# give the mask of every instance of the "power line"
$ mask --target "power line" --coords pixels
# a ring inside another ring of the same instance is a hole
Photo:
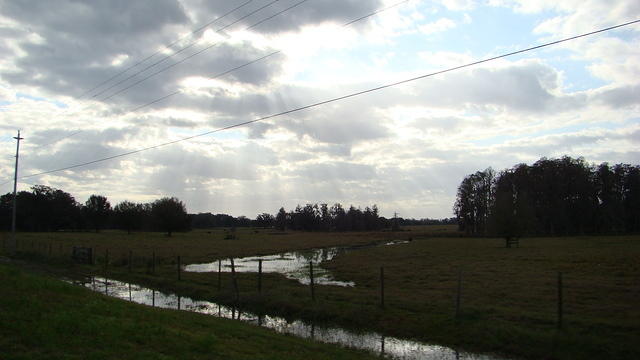
[[[282,50],[278,50],[240,65],[217,74],[212,76],[207,79],[213,80],[245,67],[282,52]],[[408,2],[412,0],[404,0],[378,10],[350,21],[342,25],[343,27],[347,27],[355,23],[363,20]],[[178,90],[171,93],[163,96],[150,102],[146,103],[135,108],[128,112],[134,112],[171,97],[181,93],[182,91]],[[305,1],[301,1],[294,6],[299,5]],[[256,26],[258,24],[254,24],[252,27]]]
[[[640,22],[640,19],[566,38],[519,50],[454,67],[398,81],[329,99],[255,119],[235,124],[179,139],[111,156],[61,168],[28,175],[20,178],[28,178],[72,169],[134,154],[153,149],[189,140],[219,132],[239,127],[308,109],[354,97],[392,87],[426,78],[445,73],[450,72],[507,57],[562,43],[630,25]]]
[[[192,58],[212,48],[221,42],[216,42],[176,62],[145,77],[121,89],[100,100],[105,101],[151,78]],[[277,13],[259,21],[244,29],[245,30],[249,30],[267,21],[310,0],[302,0],[278,12]]]
[[[213,80],[245,67],[282,52],[281,49],[273,52],[235,67],[224,71],[208,78],[208,79]],[[341,26],[346,27],[363,20],[408,2],[412,0],[404,0],[383,8],[379,9],[373,12],[350,21]],[[128,111],[127,113],[134,112],[163,100],[181,93],[179,90]],[[284,10],[248,27],[247,29],[253,28],[266,21],[309,0],[305,0],[297,3]],[[80,130],[69,135],[40,146],[38,147],[45,147],[84,131]],[[192,33],[196,33],[216,21],[214,20],[202,27],[193,31]],[[250,1],[240,6],[235,8],[226,14],[218,18],[219,19],[254,0],[250,0]],[[141,63],[147,59],[152,57],[160,51],[138,62]],[[181,40],[181,38],[166,46],[169,47]],[[122,73],[126,72],[129,69],[125,69]],[[131,66],[130,68],[134,67],[138,64]]]
[[[171,47],[186,38],[199,32],[232,13],[254,1],[255,0],[249,0],[230,10],[224,14],[212,20],[200,27],[195,29],[190,33],[176,40],[169,44],[164,46],[164,48],[171,50]],[[95,86],[91,89],[86,91],[78,97],[79,99],[83,97],[94,90],[116,78],[157,55],[162,51],[157,49],[157,51],[134,64],[116,74]],[[152,67],[192,46],[198,42],[193,42],[192,44],[177,51],[137,73],[134,76]],[[39,146],[39,148],[51,145],[79,133],[84,130],[80,130],[69,135]],[[116,84],[117,86],[120,82]]]
[[[194,42],[174,53],[169,55],[120,81],[93,95],[92,98],[99,96],[119,85],[133,78],[143,72],[161,63],[175,55],[187,49],[197,45],[198,41],[194,41]],[[211,48],[220,43],[221,42],[216,42],[189,56],[142,79],[142,80],[124,88],[102,99],[101,101],[105,101],[122,92],[164,71],[193,57]],[[281,0],[272,0],[272,1],[228,24],[216,30],[216,32],[220,32],[239,22],[272,5]]]
[[[244,3],[234,8],[222,15],[212,20],[200,27],[194,30],[190,33],[177,39],[169,44],[164,46],[164,50],[165,49],[171,50],[171,47],[181,41],[190,36],[194,35],[208,27],[214,23],[229,15],[239,9],[245,6],[254,1],[255,0],[249,0]],[[160,48],[159,50],[130,66],[107,79],[98,84],[92,88],[86,91],[78,97],[81,98],[95,90],[105,84],[125,73],[131,69],[143,63],[157,55],[162,51]]]
[[[45,147],[51,145],[60,141],[71,137],[78,134],[78,133],[82,132],[82,130],[78,130],[74,132],[61,137],[47,143],[36,146],[39,148]]]

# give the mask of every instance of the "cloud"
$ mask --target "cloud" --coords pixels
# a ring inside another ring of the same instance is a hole
[[[436,21],[419,26],[419,30],[426,35],[430,35],[436,33],[445,31],[456,27],[456,23],[452,20],[448,18],[441,18]]]
[[[636,106],[640,104],[640,84],[633,85],[628,85],[617,87],[610,87],[599,90],[592,95],[593,100],[607,105],[613,108],[618,108],[632,106]]]
[[[472,10],[476,5],[476,1],[474,0],[439,0],[439,2],[449,10],[457,11],[468,10]]]
[[[372,166],[354,163],[340,162],[333,163],[319,163],[305,165],[295,170],[295,174],[318,182],[332,181],[349,181],[364,180],[368,181],[374,179],[376,175],[376,171]]]
[[[517,40],[535,37],[541,41],[616,23],[638,12],[636,2],[550,1],[491,0],[492,6],[503,6],[537,27],[497,34],[486,43],[458,39],[459,31],[447,31],[463,24],[470,29],[496,19],[487,18],[486,2],[442,0],[437,4],[404,4],[345,29],[340,25],[396,2],[379,0],[309,1],[247,32],[242,29],[297,2],[283,0],[216,35],[211,29],[184,39],[179,45],[198,44],[159,65],[159,69],[218,42],[206,51],[106,101],[82,101],[76,96],[156,51],[175,40],[237,6],[226,1],[182,0],[93,2],[53,0],[46,3],[0,1],[0,81],[1,147],[8,156],[0,160],[2,174],[12,174],[15,129],[21,128],[25,137],[20,173],[25,174],[88,161],[191,136],[484,58]],[[450,217],[456,188],[465,175],[492,166],[499,170],[520,162],[534,162],[541,156],[584,155],[588,161],[637,162],[639,78],[637,26],[550,49],[426,78],[225,131],[77,169],[23,180],[21,187],[41,182],[67,190],[81,200],[93,193],[106,194],[114,204],[122,200],[149,201],[161,196],[176,196],[186,202],[190,211],[208,211],[250,215],[311,202],[337,202],[362,206],[377,203],[386,216]],[[255,0],[210,28],[218,29],[268,2]],[[277,54],[212,80],[213,76],[278,50]],[[170,97],[135,112],[127,111],[173,92]]]

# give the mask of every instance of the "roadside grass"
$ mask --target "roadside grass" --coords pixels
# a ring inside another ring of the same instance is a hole
[[[147,359],[374,359],[373,355],[358,351],[313,342],[289,336],[276,334],[271,331],[235,321],[181,311],[156,309],[107,297],[83,288],[65,283],[56,279],[32,274],[19,269],[12,265],[2,264],[0,268],[0,355],[1,359],[105,359],[124,358]]]
[[[461,238],[455,231],[443,230],[448,237],[432,237],[438,233],[426,227],[399,233],[338,234],[296,233],[281,235],[284,239],[267,241],[270,235],[246,232],[235,241],[192,237],[190,241],[205,243],[171,247],[200,261],[237,256],[274,253],[300,248],[367,243],[375,241],[413,238],[409,244],[368,248],[343,254],[324,264],[338,280],[355,281],[357,287],[316,286],[316,301],[311,301],[309,287],[275,274],[263,274],[263,294],[257,294],[257,274],[239,272],[240,306],[257,313],[274,313],[282,316],[337,324],[355,330],[375,330],[387,335],[409,338],[471,351],[496,353],[525,358],[588,359],[619,359],[640,358],[640,308],[636,305],[640,294],[640,236],[609,236],[521,239],[520,248],[505,249],[503,239]],[[183,294],[192,298],[234,304],[230,274],[222,273],[222,291],[217,291],[217,273],[183,273],[179,282],[174,257],[167,257],[153,275],[144,260],[139,260],[130,274],[125,260],[113,260],[105,275]],[[564,288],[564,328],[557,331],[557,271],[563,272]],[[458,271],[462,274],[461,312],[458,320],[454,319]],[[379,266],[385,267],[385,309],[379,306]],[[93,267],[73,266],[74,271],[103,274],[104,268],[99,264]],[[146,241],[146,246],[159,248],[167,238]],[[55,263],[55,259],[40,254],[37,261]],[[197,249],[217,253],[197,255]]]

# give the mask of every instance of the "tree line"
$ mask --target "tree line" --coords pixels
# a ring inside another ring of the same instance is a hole
[[[80,203],[70,194],[62,190],[43,185],[35,185],[28,191],[17,192],[17,207],[16,226],[19,231],[36,232],[63,231],[99,231],[103,229],[120,229],[128,232],[137,231],[163,231],[170,235],[176,231],[186,231],[192,228],[203,229],[221,227],[233,228],[238,227],[251,227],[274,228],[279,230],[318,231],[372,231],[388,228],[399,230],[401,226],[420,225],[453,224],[457,219],[407,219],[399,217],[387,218],[380,216],[377,205],[367,206],[363,209],[352,205],[345,209],[339,202],[331,206],[326,203],[299,205],[293,210],[287,211],[283,207],[274,215],[267,213],[259,214],[254,220],[243,216],[235,217],[230,215],[209,213],[187,214],[185,204],[175,197],[167,197],[147,203],[138,203],[125,200],[113,206],[105,196],[95,194],[90,196],[85,203]],[[11,192],[0,196],[0,229],[10,230],[12,217],[13,197]]]
[[[346,211],[341,204],[337,203],[332,206],[314,203],[315,204],[297,205],[295,209],[287,211],[282,207],[275,215],[267,213],[261,213],[254,219],[250,219],[245,216],[235,217],[225,214],[200,213],[192,215],[191,227],[201,229],[221,227],[250,227],[273,228],[282,231],[286,230],[311,231],[371,231],[386,228],[399,228],[403,226],[428,225],[456,225],[456,218],[436,219],[424,218],[420,219],[396,217],[388,219],[378,214],[378,209],[376,205],[362,209],[351,206]]]
[[[625,164],[610,165],[606,162],[599,165],[588,164],[584,159],[565,156],[558,159],[542,158],[532,165],[520,164],[497,173],[491,168],[465,176],[458,188],[454,211],[460,229],[470,235],[495,235],[507,238],[528,235],[554,236],[605,233],[640,232],[640,166]]]
[[[73,196],[61,190],[42,185],[31,186],[31,191],[21,191],[16,194],[16,228],[21,231],[31,231],[35,232],[52,231],[92,230],[97,232],[106,228],[122,229],[128,232],[139,230],[156,231],[165,231],[170,237],[173,232],[188,230],[190,226],[190,220],[184,204],[176,198],[170,197],[162,198],[149,203],[136,203],[128,201],[122,201],[113,207],[105,196],[92,194],[84,204],[77,202]],[[11,193],[0,196],[0,225],[2,229],[10,230],[11,225],[13,198]]]

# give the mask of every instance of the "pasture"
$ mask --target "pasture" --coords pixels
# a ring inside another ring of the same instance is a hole
[[[277,274],[262,274],[262,292],[258,293],[256,273],[238,273],[239,306],[259,312],[330,323],[357,330],[375,330],[387,335],[403,337],[474,351],[496,353],[522,358],[588,359],[593,358],[635,358],[640,356],[640,310],[637,306],[640,289],[640,236],[594,236],[522,239],[519,248],[505,249],[503,239],[460,237],[454,227],[413,227],[404,232],[337,233],[283,233],[262,229],[244,229],[236,231],[234,239],[228,239],[229,230],[197,231],[171,236],[147,233],[128,235],[120,232],[86,233],[19,234],[23,247],[21,256],[38,262],[51,271],[70,271],[101,274],[169,290],[194,298],[229,303],[236,303],[230,273],[222,273],[219,291],[217,273],[182,273],[178,281],[176,258],[179,254],[183,264],[259,254],[263,255],[299,249],[366,244],[411,238],[411,242],[402,245],[369,247],[339,255],[321,266],[331,271],[336,279],[355,282],[355,287],[315,286],[316,301],[311,300],[309,287]],[[97,261],[94,266],[72,265],[67,260],[72,245],[95,247]],[[558,272],[562,272],[563,326],[558,330]],[[384,309],[380,301],[380,267],[384,267]],[[154,273],[149,266],[150,253],[155,253],[157,261]],[[104,268],[104,254],[109,248],[109,266]],[[128,262],[128,251],[133,253],[131,271]],[[455,317],[458,294],[460,311]]]

